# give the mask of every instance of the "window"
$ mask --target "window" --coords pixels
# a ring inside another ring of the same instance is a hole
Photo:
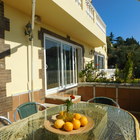
[[[45,48],[46,74],[46,85],[47,91],[61,90],[66,88],[71,87],[77,84],[77,75],[79,67],[80,67],[82,50],[81,47],[79,47],[77,46],[53,37],[49,36],[50,35],[45,35],[45,39],[44,44],[45,42]]]
[[[95,53],[94,58],[94,63],[96,68],[100,69],[104,69],[104,56],[99,54]]]

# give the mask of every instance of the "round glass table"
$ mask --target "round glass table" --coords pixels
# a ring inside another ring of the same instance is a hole
[[[43,111],[41,111],[37,113],[19,121],[11,124],[11,125],[4,127],[0,129],[0,139],[5,140],[16,140],[20,139],[25,140],[74,140],[138,140],[139,136],[139,125],[137,120],[128,112],[122,109],[107,105],[92,103],[76,103],[78,104],[73,104],[71,107],[71,112],[75,112],[86,115],[87,116],[93,120],[93,124],[94,126],[88,131],[75,134],[60,134],[50,131],[44,127],[44,121],[49,120],[50,117],[54,115],[59,113],[61,111],[66,109],[65,105],[61,105],[54,107],[49,108]]]

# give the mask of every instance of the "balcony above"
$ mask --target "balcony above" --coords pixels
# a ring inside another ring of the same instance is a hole
[[[36,12],[35,14],[40,16],[41,17],[41,21],[42,23],[50,26],[68,35],[72,38],[74,38],[93,47],[98,47],[106,44],[106,26],[97,12],[89,0],[43,0],[45,1],[40,0],[36,0]],[[26,14],[31,17],[32,0],[14,0],[14,2],[12,2],[8,0],[4,0],[4,3]]]

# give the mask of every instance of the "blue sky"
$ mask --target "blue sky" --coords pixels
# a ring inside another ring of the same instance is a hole
[[[114,37],[122,36],[125,40],[127,37],[131,37],[133,36],[136,40],[140,42],[140,1],[136,0],[93,0],[93,4],[96,9],[100,15],[107,26],[107,35],[109,35],[111,31],[116,36]]]

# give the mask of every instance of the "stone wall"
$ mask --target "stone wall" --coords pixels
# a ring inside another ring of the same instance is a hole
[[[7,69],[6,70],[5,58],[8,56],[10,56],[10,45],[6,44],[5,43],[5,31],[10,31],[10,20],[8,18],[4,17],[4,4],[1,0],[0,2],[0,115],[7,116],[7,112],[11,110],[12,108],[12,99],[11,97],[7,97],[6,94],[6,83],[11,82],[11,70]]]

